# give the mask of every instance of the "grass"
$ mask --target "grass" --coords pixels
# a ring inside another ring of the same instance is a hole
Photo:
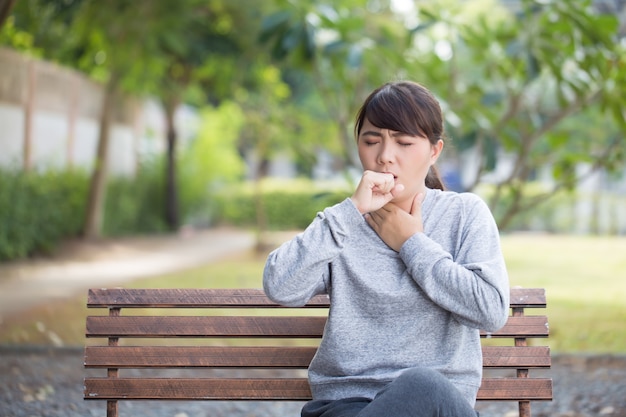
[[[537,344],[549,344],[554,352],[567,353],[626,353],[626,244],[626,238],[511,234],[502,236],[502,244],[512,286],[541,287],[546,289],[548,297],[548,308],[535,313],[549,315],[551,335],[547,341],[539,340]],[[0,325],[0,344],[45,344],[84,345],[84,340],[85,295],[69,300],[35,308],[19,316],[6,318]],[[199,268],[131,282],[126,287],[143,288],[186,288],[204,287],[211,288],[260,287],[265,256],[256,256],[252,253],[245,253]]]
[[[573,236],[523,235],[503,236],[502,243],[512,285],[545,288],[548,298],[548,314],[551,333],[549,343],[552,349],[557,352],[626,353],[626,265],[626,238]]]

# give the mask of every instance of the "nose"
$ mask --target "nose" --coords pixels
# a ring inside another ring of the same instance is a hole
[[[394,157],[393,152],[393,148],[391,142],[388,140],[383,140],[379,149],[378,158],[378,163],[382,165],[388,164],[393,162]]]

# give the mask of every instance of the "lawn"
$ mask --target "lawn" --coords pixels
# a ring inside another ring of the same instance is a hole
[[[502,236],[502,244],[512,286],[541,287],[546,289],[548,297],[548,306],[546,310],[539,310],[536,314],[548,313],[551,335],[547,341],[538,340],[537,344],[548,343],[554,352],[571,353],[626,353],[626,238],[540,235],[536,234],[513,234]],[[0,324],[0,344],[31,344],[84,345],[85,295],[66,301],[36,308],[19,317],[8,318]],[[206,266],[172,274],[135,281],[126,286],[135,288],[162,287],[178,288],[209,287],[215,288],[260,287],[261,274],[265,257],[243,252],[237,256]]]
[[[626,238],[536,235],[524,235],[517,234],[502,237],[502,244],[509,272],[511,286],[545,287],[548,298],[547,313],[549,317],[551,334],[549,344],[555,352],[599,352],[626,353]]]

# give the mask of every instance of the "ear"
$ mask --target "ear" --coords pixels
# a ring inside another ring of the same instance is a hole
[[[431,146],[431,165],[435,164],[442,151],[444,144],[443,140],[439,139],[437,143]]]

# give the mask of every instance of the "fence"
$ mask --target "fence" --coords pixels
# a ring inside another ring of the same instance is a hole
[[[79,167],[91,170],[96,152],[103,91],[102,87],[79,72],[48,62],[29,57],[7,48],[0,48],[0,166],[20,167],[26,169],[37,169]],[[116,103],[110,140],[109,169],[112,174],[132,175],[136,170],[140,155],[145,152],[163,152],[165,147],[163,115],[161,107],[153,101],[126,97]],[[185,119],[191,117],[188,109],[182,109],[177,114],[177,122],[186,125]],[[182,136],[190,136],[183,127]]]

